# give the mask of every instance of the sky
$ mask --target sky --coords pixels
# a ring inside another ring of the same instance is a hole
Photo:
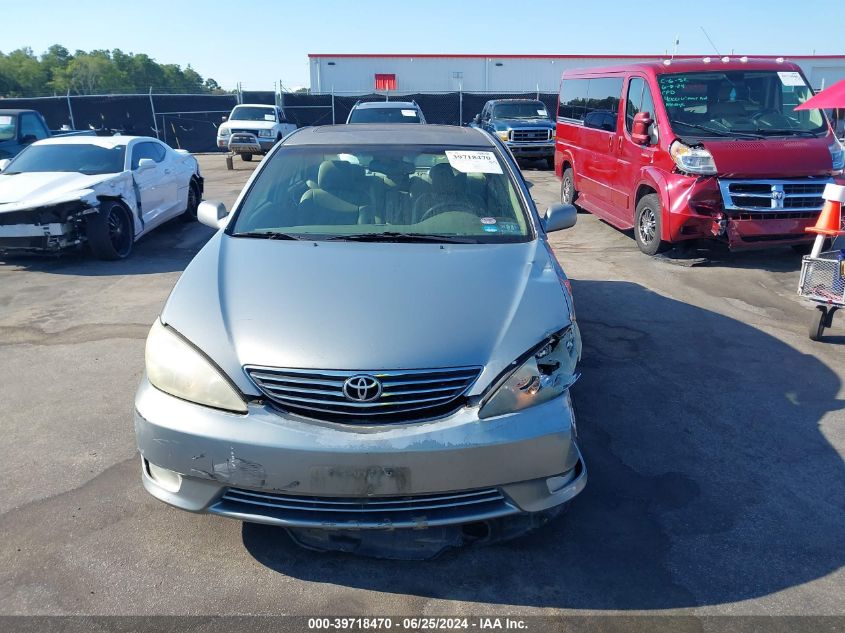
[[[681,0],[638,2],[607,0],[601,2],[528,0],[410,0],[150,0],[122,2],[111,0],[42,0],[36,3],[3,1],[1,52],[30,46],[38,55],[57,42],[71,51],[118,48],[126,52],[145,53],[161,63],[189,64],[204,77],[211,77],[228,90],[240,82],[245,90],[273,90],[276,81],[290,90],[309,85],[308,53],[603,54],[664,54],[679,39],[678,54],[714,54],[714,48],[702,32],[704,28],[721,54],[775,54],[780,55],[845,54],[844,7],[838,0],[709,0],[699,3]],[[43,16],[34,20],[33,11]]]

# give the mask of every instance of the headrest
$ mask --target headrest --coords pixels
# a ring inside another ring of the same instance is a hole
[[[440,193],[456,192],[460,189],[461,181],[449,163],[438,163],[430,168],[429,173],[433,191]]]
[[[344,161],[323,161],[320,165],[318,173],[317,183],[319,188],[326,190],[355,189],[355,166]]]

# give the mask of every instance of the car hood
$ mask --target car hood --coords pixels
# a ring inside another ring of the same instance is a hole
[[[235,129],[254,130],[271,129],[278,124],[273,121],[236,121],[229,120],[223,127],[230,130]]]
[[[831,155],[828,147],[832,141],[830,136],[818,138],[772,138],[756,140],[703,140],[702,144],[712,154],[719,175],[723,177],[792,177],[822,175],[828,175],[832,168]]]
[[[0,173],[0,212],[17,209],[23,206],[30,207],[40,206],[77,198],[90,192],[91,188],[114,177],[114,174],[98,175],[86,175],[74,172],[32,172],[7,175]]]
[[[198,254],[178,282],[162,313],[162,320],[204,351],[247,393],[258,393],[243,371],[243,365],[370,371],[413,368],[418,369],[477,365],[485,368],[471,392],[479,392],[523,352],[570,322],[568,302],[546,248],[540,240],[521,244],[477,245],[287,241],[235,238],[219,233]]]
[[[555,126],[553,122],[546,117],[536,117],[538,118],[524,119],[494,119],[494,128],[499,129],[526,128],[534,128],[553,129]]]

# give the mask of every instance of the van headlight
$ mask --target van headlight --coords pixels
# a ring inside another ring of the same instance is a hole
[[[829,146],[829,150],[831,155],[832,165],[832,171],[837,175],[845,169],[845,150],[836,138],[834,138]]]
[[[711,154],[707,149],[700,147],[691,147],[676,139],[670,146],[669,151],[672,158],[677,166],[681,171],[693,174],[708,175],[713,175],[717,173],[715,162]]]
[[[549,401],[563,394],[580,376],[574,371],[581,354],[581,339],[577,324],[573,324],[550,337],[518,359],[491,387],[488,395],[482,399],[479,414],[480,419],[507,414]]]
[[[258,131],[258,136],[267,138],[268,137],[272,137],[273,135],[273,131],[269,129],[263,129]]]
[[[230,135],[230,131],[228,128],[222,127],[218,129],[218,135],[222,137],[225,137]]]
[[[157,319],[151,329],[146,342],[145,356],[147,376],[151,384],[163,392],[188,401],[207,406],[242,413],[247,413],[246,403],[229,381],[208,358],[174,331],[164,325]]]

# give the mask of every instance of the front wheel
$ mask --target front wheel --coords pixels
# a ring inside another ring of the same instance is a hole
[[[118,201],[107,201],[102,204],[97,213],[86,216],[86,235],[89,247],[95,256],[103,260],[117,260],[124,259],[131,254],[134,243],[134,223],[130,211]]]
[[[197,219],[197,209],[200,201],[200,197],[198,185],[194,181],[190,181],[188,188],[188,197],[186,209],[182,214],[182,218],[186,223]]]
[[[251,162],[252,160],[253,155],[250,153],[245,153],[240,155],[243,161],[247,162]]]
[[[662,230],[662,211],[659,199],[656,194],[649,194],[642,197],[636,206],[634,229],[635,238],[640,251],[647,255],[652,256],[667,249],[667,243],[661,240]]]

